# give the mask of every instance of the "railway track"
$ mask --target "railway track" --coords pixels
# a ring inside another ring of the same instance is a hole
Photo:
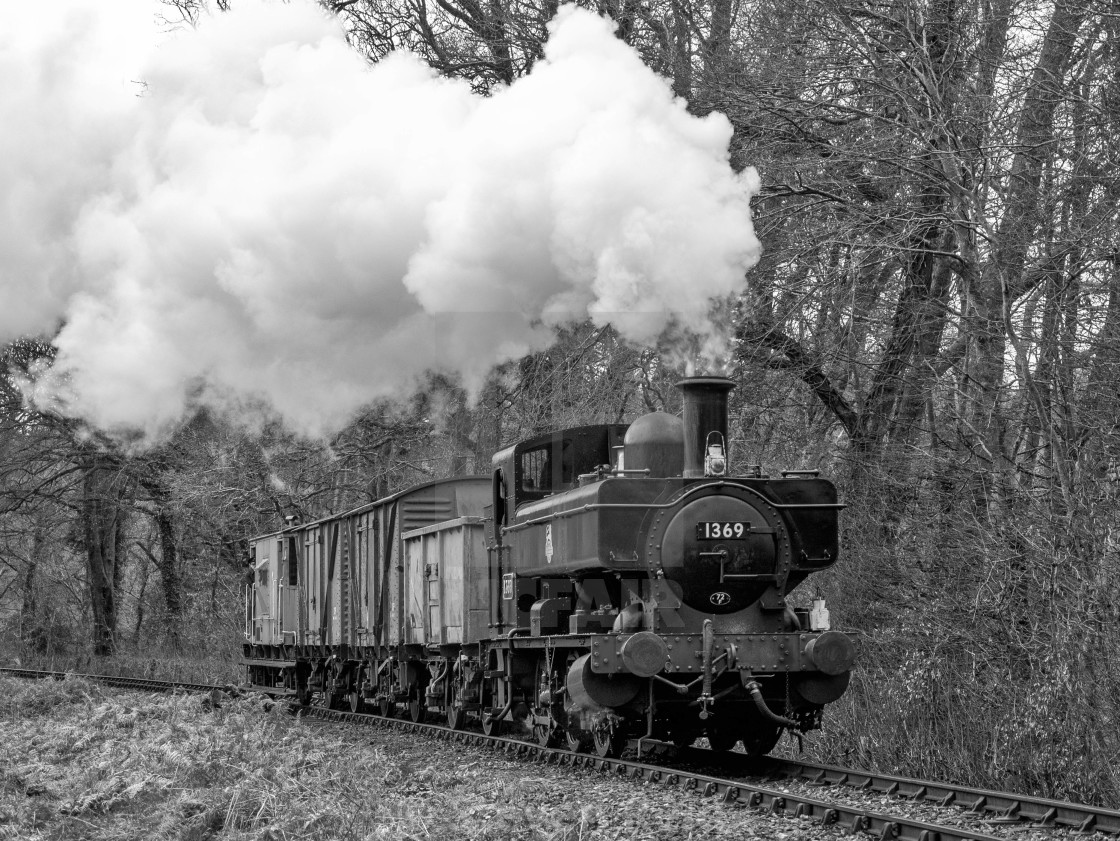
[[[114,676],[95,675],[67,672],[47,671],[6,667],[0,669],[0,675],[31,679],[62,679],[69,676],[97,682],[105,685],[126,688],[132,688],[153,691],[167,691],[177,689],[202,692],[217,690],[224,691],[229,687],[225,686]]]
[[[769,758],[770,773],[823,786],[843,786],[909,800],[944,806],[955,806],[985,819],[1011,824],[1031,823],[1040,826],[1072,829],[1082,833],[1100,832],[1109,835],[1120,835],[1120,811],[1072,804],[1067,802],[882,774],[794,760]]]
[[[515,738],[451,729],[447,726],[311,706],[300,712],[309,718],[371,727],[390,728],[474,747],[486,747],[527,760],[624,777],[649,785],[672,786],[729,804],[843,827],[852,833],[863,831],[887,841],[1007,841],[1008,835],[979,829],[997,828],[1019,830],[1027,826],[1120,836],[1120,811],[1078,804],[779,758],[752,760],[738,754],[716,755],[714,762],[701,763],[698,758],[708,751],[685,751],[683,767],[658,765],[639,760],[607,758],[573,753],[567,749],[545,747]],[[182,682],[81,674],[73,676],[111,686],[155,691],[226,691],[232,687]],[[788,781],[823,790],[858,792],[866,796],[854,803],[852,798],[823,799],[792,789],[779,789],[758,780],[769,782]],[[888,805],[893,802],[925,805],[938,822],[871,808],[872,803]],[[67,673],[0,667],[0,674],[24,678],[64,678]],[[726,776],[697,769],[701,764],[716,764]],[[960,815],[960,821],[945,822],[945,815]]]

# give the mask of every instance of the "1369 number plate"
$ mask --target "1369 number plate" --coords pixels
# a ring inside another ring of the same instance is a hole
[[[726,539],[744,539],[749,536],[751,529],[750,523],[738,521],[704,521],[696,523],[697,539],[703,540]]]

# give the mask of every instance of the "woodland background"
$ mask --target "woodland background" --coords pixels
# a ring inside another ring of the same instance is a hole
[[[1120,703],[1118,578],[1120,466],[1120,5],[1114,0],[860,0],[615,0],[593,4],[700,115],[718,109],[734,124],[733,165],[758,167],[765,186],[753,209],[764,253],[743,294],[718,313],[734,337],[732,430],[736,463],[819,468],[839,484],[844,501],[844,560],[826,579],[807,585],[828,598],[835,623],[859,635],[861,663],[850,693],[826,717],[826,731],[805,741],[810,754],[835,761],[1107,803],[1120,803]],[[418,396],[371,406],[331,441],[301,441],[278,427],[246,430],[201,413],[158,448],[133,454],[77,421],[28,410],[12,378],[53,354],[49,337],[28,338],[4,348],[0,398],[0,644],[5,658],[95,669],[127,659],[136,669],[208,655],[229,678],[240,641],[245,539],[291,513],[303,518],[342,511],[422,479],[488,471],[491,453],[520,437],[567,424],[627,420],[647,411],[679,409],[667,348],[630,348],[609,329],[574,324],[551,349],[497,369],[474,405],[455,382],[434,375]],[[372,61],[403,46],[484,93],[525,73],[537,59],[556,3],[507,0],[344,0],[325,4],[347,23],[353,45]],[[197,2],[165,3],[168,19],[189,23],[200,13]]]

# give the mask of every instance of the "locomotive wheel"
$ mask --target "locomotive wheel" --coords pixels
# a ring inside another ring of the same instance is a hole
[[[548,702],[542,704],[538,703],[529,712],[536,718],[547,718],[547,723],[534,723],[532,728],[535,741],[542,747],[557,747],[561,740],[561,732],[567,722],[561,704]],[[537,663],[536,686],[537,700],[551,696],[553,691],[552,676],[547,670],[546,662],[542,660]]]
[[[590,740],[585,732],[581,730],[577,731],[566,730],[564,734],[564,741],[567,749],[574,753],[585,753],[590,744]]]
[[[550,718],[549,724],[534,724],[533,729],[534,739],[541,747],[553,747],[557,746],[559,740],[557,736],[556,731]]]
[[[364,711],[365,705],[359,689],[355,688],[349,692],[348,696],[349,706],[352,713],[360,713]]]
[[[680,723],[676,723],[670,727],[670,740],[679,748],[686,748],[692,746],[700,734],[697,728]]]
[[[503,722],[487,712],[482,715],[482,729],[484,734],[488,736],[493,736],[500,735]]]
[[[501,734],[503,722],[492,717],[493,701],[497,694],[496,683],[489,680],[483,680],[481,692],[481,703],[480,716],[483,733],[488,736]]]
[[[743,743],[746,753],[750,756],[756,757],[766,755],[775,747],[783,732],[783,728],[777,725],[763,724],[757,724],[748,728],[743,737]]]
[[[395,713],[395,704],[389,698],[383,697],[378,701],[378,711],[381,716],[387,718],[392,718]]]
[[[446,708],[448,726],[454,730],[463,730],[465,723],[466,715],[463,709],[460,697],[460,690],[458,684],[451,680],[449,684]]]
[[[609,722],[605,721],[594,727],[592,734],[593,747],[598,756],[604,758],[618,758],[625,748],[627,740],[618,727],[611,727]]]
[[[723,752],[732,750],[738,742],[740,737],[736,730],[728,728],[716,728],[709,730],[707,736],[710,748],[714,751]]]

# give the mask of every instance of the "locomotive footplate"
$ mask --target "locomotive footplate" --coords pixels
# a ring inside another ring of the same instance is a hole
[[[487,641],[492,648],[504,648],[520,651],[537,649],[541,650],[552,649],[586,649],[591,645],[593,637],[589,635],[566,635],[562,636],[519,636],[511,638],[501,638]],[[620,635],[611,635],[610,639],[618,639]],[[607,638],[598,636],[593,639]],[[505,670],[499,670],[503,675]]]
[[[812,655],[815,642],[826,635],[828,643],[848,638],[835,632],[815,632],[811,633],[749,634],[713,634],[712,654],[719,663],[720,670],[749,670],[753,672],[808,672],[820,670],[820,665]],[[666,651],[663,674],[702,673],[704,660],[703,635],[699,633],[662,636]],[[593,672],[604,674],[631,672],[624,660],[625,642],[636,634],[591,635],[591,666]]]
[[[246,687],[251,691],[257,691],[276,696],[281,696],[298,695],[298,690],[261,684],[251,683]]]
[[[296,660],[278,659],[264,659],[242,658],[239,665],[246,666],[259,666],[273,668],[278,668],[293,667],[297,665]]]

